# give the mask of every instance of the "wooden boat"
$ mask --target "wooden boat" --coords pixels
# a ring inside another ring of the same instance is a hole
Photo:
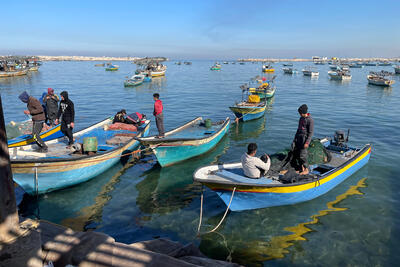
[[[137,147],[139,143],[134,137],[146,136],[149,130],[149,122],[148,120],[135,132],[124,130],[109,131],[104,129],[112,124],[112,118],[108,118],[96,124],[74,134],[74,138],[81,141],[86,137],[97,137],[98,145],[98,152],[92,155],[84,154],[75,154],[71,148],[66,148],[64,141],[60,139],[46,142],[48,149],[48,153],[38,153],[33,149],[37,146],[18,147],[9,150],[14,181],[29,194],[33,195],[37,193],[41,194],[60,189],[84,182],[100,174],[112,166],[119,161],[122,155]]]
[[[39,66],[33,66],[29,68],[29,71],[38,71],[39,70]]]
[[[252,120],[257,119],[261,117],[265,114],[266,108],[266,101],[264,101],[257,103],[249,103],[248,101],[245,101],[238,103],[233,106],[229,107],[234,114],[235,114],[236,118],[243,122]]]
[[[266,89],[258,88],[249,88],[249,92],[253,95],[257,95],[259,96],[261,100],[266,99],[272,98],[274,96],[276,89],[276,87],[268,86],[270,87],[264,88]]]
[[[104,70],[109,71],[118,71],[119,70],[119,66],[117,65],[110,65]]]
[[[239,211],[287,205],[291,205],[314,199],[326,193],[335,187],[368,163],[371,151],[371,145],[367,144],[361,149],[336,144],[326,138],[320,141],[330,153],[332,159],[327,163],[314,165],[310,166],[310,174],[314,177],[312,179],[290,183],[283,183],[279,174],[269,174],[259,179],[251,179],[244,176],[241,162],[219,165],[212,165],[200,168],[196,170],[193,176],[195,182],[201,183],[217,193],[217,194],[232,211]]]
[[[377,66],[377,63],[373,62],[369,62],[365,63],[365,66]]]
[[[35,142],[31,134],[26,134],[21,136],[8,140],[8,147],[10,148],[24,146],[29,145],[35,143]],[[61,131],[61,124],[60,124],[53,127],[48,130],[41,133],[40,136],[43,141],[48,141],[63,137],[64,135]]]
[[[129,79],[125,80],[124,85],[124,87],[132,87],[140,85],[144,82],[145,76],[140,74],[135,74]]]
[[[388,61],[382,61],[384,62],[380,62],[379,61],[378,66],[392,66],[392,64]]]
[[[400,65],[396,65],[394,68],[395,72],[395,74],[400,74]]]
[[[349,63],[349,68],[361,68],[364,66],[362,64],[356,63],[351,63],[350,65]]]
[[[0,71],[0,78],[6,77],[10,77],[26,75],[28,73],[29,69],[21,69],[23,70],[7,71]]]
[[[290,68],[284,67],[286,68],[282,68],[282,69],[285,75],[286,74],[293,74],[298,73],[297,69],[295,69],[288,67]]]
[[[270,65],[263,65],[262,67],[262,71],[264,72],[268,72],[270,73],[275,71],[275,69]]]
[[[221,65],[217,63],[213,65],[210,69],[211,70],[221,70]]]
[[[283,63],[283,66],[290,67],[294,66],[293,65],[292,63]]]
[[[396,82],[393,80],[391,80],[384,77],[384,76],[372,74],[368,74],[370,75],[367,75],[368,83],[373,85],[382,86],[390,86],[394,84]]]
[[[102,64],[96,64],[93,66],[98,67],[104,67],[105,65],[105,63],[100,63]]]
[[[340,70],[336,71],[328,71],[328,73],[329,77],[333,80],[337,80],[344,81],[351,80],[352,77],[349,72],[345,71],[341,71]]]
[[[142,144],[151,148],[157,158],[159,164],[163,167],[171,165],[205,153],[214,147],[225,135],[229,127],[230,119],[226,118],[225,120],[210,127],[205,127],[206,124],[201,117],[195,119],[173,130],[165,133],[165,138],[157,138],[156,136],[141,138],[137,138]]]
[[[305,67],[302,71],[304,76],[319,76],[319,72],[314,70],[313,68],[309,67]]]

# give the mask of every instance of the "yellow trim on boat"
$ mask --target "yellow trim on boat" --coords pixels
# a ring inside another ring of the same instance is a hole
[[[8,145],[9,148],[21,146],[27,145],[33,143],[34,141],[33,137],[13,144]],[[61,124],[59,125],[53,129],[39,136],[43,139],[59,131],[60,131]]]

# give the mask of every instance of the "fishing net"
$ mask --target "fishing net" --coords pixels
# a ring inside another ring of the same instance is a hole
[[[6,125],[7,139],[11,139],[19,136],[27,134],[31,134],[32,130],[32,121],[30,120],[26,120],[28,121],[19,122],[15,122],[11,121],[10,123]]]

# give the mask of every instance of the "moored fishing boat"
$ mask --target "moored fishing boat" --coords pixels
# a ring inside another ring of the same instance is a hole
[[[35,141],[32,135],[33,134],[27,134],[8,140],[8,147],[10,148],[24,146],[29,145],[35,143]],[[40,136],[43,141],[48,141],[59,138],[63,137],[64,135],[61,131],[61,124],[60,124],[53,127],[48,130],[41,133]]]
[[[351,80],[352,77],[348,71],[344,71],[339,70],[335,71],[328,71],[328,74],[331,79],[335,80],[346,81]]]
[[[384,75],[380,75],[372,73],[368,75],[367,74],[367,79],[369,84],[380,86],[390,86],[394,84],[395,82],[396,81],[387,78],[386,79]]]
[[[358,63],[351,63],[350,65],[349,63],[349,68],[361,68],[364,66],[362,64]]]
[[[140,85],[144,82],[145,76],[140,74],[135,74],[130,78],[126,80],[125,79],[124,86],[127,87],[132,87]]]
[[[283,66],[288,67],[292,67],[293,65],[293,63],[283,63]]]
[[[104,67],[105,65],[105,63],[100,63],[102,64],[96,64],[93,66],[98,67]]]
[[[104,70],[109,71],[118,71],[119,70],[119,66],[117,65],[110,65]]]
[[[319,76],[319,72],[314,69],[311,67],[305,67],[302,71],[304,76]]]
[[[332,70],[337,70],[341,68],[339,66],[335,64],[331,64],[330,66],[329,64],[329,68]]]
[[[395,72],[395,74],[400,74],[400,65],[396,65],[394,68]]]
[[[377,66],[377,63],[375,62],[367,62],[366,61],[365,66]]]
[[[108,118],[96,124],[74,134],[74,138],[78,140],[83,140],[83,148],[89,151],[94,151],[87,154],[80,149],[68,148],[62,139],[45,142],[48,147],[48,152],[44,153],[35,152],[35,146],[17,147],[9,150],[14,181],[25,190],[28,194],[41,194],[60,189],[84,182],[98,175],[108,169],[120,160],[122,156],[138,146],[139,142],[133,138],[136,137],[147,136],[150,121],[146,121],[136,130],[106,130],[112,123],[112,118]],[[85,138],[89,138],[94,145],[94,137],[96,137],[96,150],[90,150],[85,147]]]
[[[210,67],[210,70],[221,70],[221,65],[217,63],[214,64],[214,65]]]
[[[6,77],[10,77],[26,75],[28,73],[29,69],[19,69],[21,70],[7,71],[0,71],[0,78]]]
[[[298,70],[296,69],[294,69],[290,67],[289,68],[287,67],[283,68],[282,69],[285,75],[286,74],[294,74],[298,73]]]
[[[290,181],[284,180],[282,175],[277,172],[268,172],[266,176],[259,179],[254,179],[248,178],[244,175],[241,162],[219,165],[212,165],[200,168],[196,170],[193,176],[195,182],[199,182],[214,191],[232,211],[238,211],[296,204],[314,199],[326,193],[335,187],[368,163],[371,151],[371,145],[367,144],[362,148],[354,148],[346,145],[326,138],[320,141],[328,152],[331,158],[325,163],[310,166],[310,173],[307,178],[299,176]]]
[[[39,66],[31,66],[29,69],[29,71],[38,71],[39,70]]]
[[[269,64],[267,65],[263,65],[262,67],[262,71],[265,72],[270,72],[268,73],[273,72],[276,70]]]
[[[208,120],[203,121],[201,116],[175,129],[165,133],[165,138],[159,138],[155,136],[142,138],[137,138],[142,144],[149,147],[154,153],[160,165],[163,167],[171,165],[205,153],[214,147],[225,135],[229,127],[230,119],[226,118],[224,121],[213,124]]]
[[[391,66],[392,64],[388,61],[381,61],[383,62],[379,62],[378,65],[379,66]]]

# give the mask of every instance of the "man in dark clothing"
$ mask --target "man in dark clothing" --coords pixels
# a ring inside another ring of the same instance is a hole
[[[159,134],[158,138],[163,138],[165,135],[163,117],[163,106],[162,102],[159,98],[159,94],[157,93],[153,94],[154,104],[154,108],[153,115],[155,116],[156,124]]]
[[[48,92],[44,98],[43,101],[46,107],[47,114],[47,117],[49,125],[53,127],[55,124],[55,120],[57,119],[58,107],[59,98],[58,97],[55,93],[54,95],[54,89],[50,88],[48,88]]]
[[[293,141],[294,148],[293,149],[293,157],[295,165],[299,168],[300,174],[305,175],[303,174],[308,174],[308,164],[307,157],[308,159],[308,154],[307,150],[311,141],[313,135],[314,127],[314,122],[311,116],[308,112],[308,108],[306,104],[302,104],[298,109],[300,116],[298,127],[296,134]]]
[[[120,110],[122,111],[116,112],[118,113],[114,116],[113,121],[113,123],[119,122],[120,123],[126,123],[126,119],[125,118],[126,114],[126,110],[124,109]]]
[[[24,113],[32,116],[33,125],[32,132],[33,140],[38,144],[39,148],[38,152],[47,152],[48,149],[47,146],[41,138],[40,133],[43,127],[43,123],[44,123],[46,118],[45,115],[43,108],[40,102],[40,101],[33,97],[28,95],[28,94],[25,90],[19,97],[19,98],[22,102],[27,103],[27,106],[28,110],[25,110]]]
[[[55,123],[58,124],[59,119],[61,122],[61,130],[64,135],[68,137],[69,141],[68,145],[70,146],[74,143],[72,131],[74,127],[74,117],[75,115],[74,106],[73,102],[69,99],[67,90],[60,93],[61,97],[61,100],[60,105]]]

